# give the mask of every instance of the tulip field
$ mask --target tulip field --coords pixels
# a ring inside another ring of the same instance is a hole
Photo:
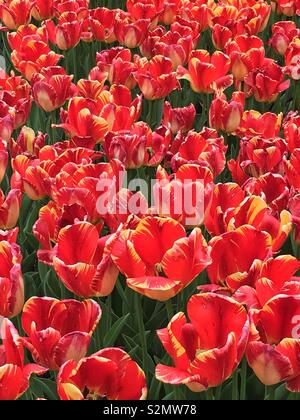
[[[209,400],[300,400],[300,0],[0,0],[0,400],[105,400],[190,401]]]

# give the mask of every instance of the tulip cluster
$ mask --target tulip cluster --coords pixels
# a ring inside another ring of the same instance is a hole
[[[255,397],[262,399],[297,398],[300,394],[300,5],[299,1],[233,0],[128,0],[111,9],[111,0],[96,8],[90,0],[1,0],[0,7],[2,57],[0,83],[0,399],[54,399],[46,384],[52,383],[60,400],[97,400],[188,399],[196,392],[203,398],[252,399],[249,376],[258,388]],[[261,383],[267,387],[263,395]]]

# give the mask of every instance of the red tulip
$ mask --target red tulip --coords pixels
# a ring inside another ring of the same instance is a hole
[[[195,120],[196,114],[196,110],[194,105],[190,104],[189,106],[178,108],[173,108],[169,102],[165,101],[164,103],[163,124],[170,127],[173,134],[175,134],[179,131],[185,133],[192,129]]]
[[[114,27],[116,11],[102,7],[100,7],[95,9],[91,9],[90,12],[88,19],[87,17],[87,22],[93,38],[98,41],[103,41],[107,43],[114,42],[116,39],[114,32]],[[83,33],[85,29],[83,25]]]
[[[266,385],[274,385],[280,382],[286,382],[286,388],[292,392],[300,392],[300,365],[298,357],[300,346],[299,328],[300,308],[300,299],[299,295],[293,296],[279,295],[268,301],[261,311],[254,316],[254,321],[257,329],[258,339],[249,342],[247,350],[247,359],[249,364],[258,378]]]
[[[154,45],[153,51],[153,55],[161,55],[168,58],[172,61],[174,70],[180,65],[185,65],[187,62],[194,45],[198,41],[193,39],[191,35],[183,36],[180,33],[168,31],[167,33],[160,37]]]
[[[37,157],[39,152],[41,148],[45,146],[47,135],[40,132],[36,135],[33,129],[24,125],[16,141],[13,139],[11,139],[10,146],[11,155],[14,159],[18,155],[22,154],[33,157]]]
[[[192,131],[188,132],[186,137],[182,143],[179,146],[177,151],[172,158],[171,164],[174,172],[183,164],[190,163],[195,163],[209,167],[215,177],[223,171],[226,162],[225,155],[227,148],[224,144],[224,138],[217,133],[214,129],[205,128],[199,133]]]
[[[123,16],[117,14],[115,19],[114,30],[115,35],[119,43],[131,49],[136,48],[143,43],[147,35],[148,28],[150,24],[150,19],[141,19],[135,20],[128,16]]]
[[[262,114],[254,110],[250,110],[243,113],[242,119],[239,127],[237,131],[238,136],[242,138],[244,137],[251,138],[255,136],[259,136],[263,138],[268,139],[278,137],[280,131],[282,119],[282,113],[278,115],[268,112]]]
[[[232,99],[228,102],[224,94],[218,96],[212,101],[209,112],[209,116],[210,126],[215,129],[224,131],[228,133],[232,133],[236,131],[240,124],[243,114],[245,97],[243,92],[234,92],[232,95]]]
[[[232,84],[232,75],[227,75],[230,67],[230,60],[228,56],[221,52],[216,51],[211,55],[205,50],[196,50],[191,53],[188,65],[188,71],[179,65],[178,70],[178,74],[180,79],[187,79],[190,83],[192,88],[195,92],[206,93],[212,93],[214,89],[224,89]]]
[[[131,16],[137,20],[138,19],[153,19],[157,16],[158,12],[162,10],[162,8],[159,3],[160,3],[160,0],[137,0],[139,1],[133,0],[127,0],[126,4],[126,8]]]
[[[80,302],[73,300],[60,300],[45,297],[41,298],[37,297],[32,297],[26,303],[23,309],[22,318],[22,327],[28,337],[22,338],[22,342],[29,350],[37,363],[50,369],[56,370],[67,361],[71,359],[77,362],[86,355],[91,339],[92,334],[96,327],[101,317],[101,310],[99,305],[93,300],[88,300]]]
[[[99,234],[96,228],[91,224],[87,222],[78,222],[76,224],[63,228],[58,235],[57,244],[54,250],[53,266],[60,279],[67,288],[78,295],[83,297],[100,296],[107,296],[112,292],[119,272],[111,260],[111,256],[106,247],[107,237],[99,238]],[[80,243],[80,251],[78,248],[78,243]]]
[[[258,178],[252,178],[247,181],[243,188],[249,195],[253,195],[260,196],[268,205],[272,211],[273,215],[278,217],[281,212],[286,209],[290,194],[290,192],[286,182],[282,176],[278,174],[266,173],[268,174],[263,175]]]
[[[274,102],[277,98],[279,94],[289,88],[290,84],[290,80],[284,80],[284,71],[280,66],[276,64],[274,60],[269,59],[265,59],[263,67],[257,68],[253,70],[249,73],[245,79],[246,91],[249,94],[253,94],[256,100],[260,102]]]
[[[241,147],[237,160],[232,159],[228,161],[228,167],[232,174],[234,180],[241,185],[250,177],[258,177],[270,172],[274,173],[283,174],[284,172],[284,158],[287,153],[287,146],[283,139],[276,137],[268,140],[260,137],[253,137],[251,140],[241,141]]]
[[[228,286],[232,289],[235,290],[244,285],[253,285],[257,277],[263,261],[272,255],[272,238],[268,233],[260,231],[249,225],[245,225],[240,227],[233,231],[228,232],[213,238],[209,243],[212,249],[211,252],[212,263],[207,269],[209,278],[212,283]]]
[[[61,368],[58,375],[57,383],[58,393],[61,400],[99,400],[103,399],[112,400],[141,400],[146,398],[147,390],[145,375],[136,362],[134,362],[126,352],[118,348],[106,348],[88,357],[82,359],[77,363],[72,360],[65,363]]]
[[[290,43],[286,51],[285,58],[285,62],[287,67],[287,71],[291,78],[297,81],[300,79],[300,65],[299,61],[300,47],[300,36],[298,36]]]
[[[92,139],[94,144],[102,141],[108,130],[108,124],[106,120],[99,116],[104,104],[109,102],[109,96],[106,96],[107,92],[103,92],[102,96],[104,100],[103,102],[101,97],[96,101],[78,97],[74,97],[69,101],[68,110],[62,120],[62,124],[55,126],[62,128],[72,137],[76,137],[87,140]]]
[[[3,140],[1,141],[0,142],[0,182],[2,182],[3,178],[4,178],[8,162],[8,158],[7,143]]]
[[[90,73],[89,78],[92,80],[96,80],[103,81],[108,80],[110,84],[123,85],[131,89],[135,87],[136,81],[133,76],[133,72],[137,69],[136,68],[135,64],[131,62],[132,58],[131,50],[121,47],[114,47],[109,50],[105,50],[100,52],[96,54],[97,67],[93,68]]]
[[[32,16],[38,21],[42,21],[44,20],[53,18],[55,13],[55,0],[50,0],[46,2],[42,0],[35,0],[33,5],[32,12]]]
[[[0,6],[0,18],[6,27],[11,30],[17,29],[19,26],[28,24],[31,19],[31,13],[33,5],[30,0],[4,0]]]
[[[244,79],[249,73],[251,71],[261,67],[264,61],[265,55],[264,45],[261,39],[255,36],[238,35],[235,39],[228,42],[225,46],[225,50],[226,54],[230,57],[231,63],[231,71],[233,75],[237,81],[243,81]]]
[[[247,344],[249,332],[249,320],[245,309],[239,303],[227,297],[211,293],[193,295],[188,302],[187,311],[190,321],[189,323],[182,311],[173,317],[166,328],[157,331],[158,336],[165,349],[172,359],[176,367],[171,367],[160,364],[156,366],[156,378],[162,382],[174,385],[185,385],[194,392],[204,391],[208,388],[219,386],[231,376],[241,361]]]
[[[21,203],[22,196],[21,191],[16,189],[12,189],[8,194],[6,198],[1,189],[0,191],[0,229],[11,229],[15,227],[18,221]]]
[[[211,172],[208,168],[193,164],[187,164],[181,166],[176,172],[170,176],[162,167],[158,167],[156,176],[157,180],[153,187],[153,192],[155,208],[161,217],[170,217],[181,222],[185,227],[193,227],[203,224],[205,210],[208,205],[211,198],[211,194],[213,187],[213,176]]]
[[[285,54],[289,45],[293,40],[293,38],[300,35],[300,30],[296,28],[296,24],[292,21],[280,21],[282,22],[277,22],[272,25],[272,36],[268,43],[278,54],[283,55]]]
[[[82,23],[78,17],[77,13],[73,12],[66,12],[61,14],[58,20],[58,24],[56,26],[53,20],[49,20],[45,21],[45,26],[46,26],[50,41],[54,44],[58,46],[59,49],[63,50],[67,50],[76,46],[80,41],[82,27]]]
[[[41,73],[34,75],[32,79],[33,90],[33,94],[36,104],[47,112],[51,112],[61,107],[71,95],[71,86],[72,76],[66,75],[65,70],[61,67],[51,67],[42,69]]]
[[[27,36],[22,39],[21,43],[18,48],[13,51],[11,55],[11,59],[15,67],[25,76],[27,80],[31,81],[33,75],[40,72],[42,68],[47,67],[56,66],[58,62],[62,56],[57,54],[53,51],[51,51],[48,45],[42,40],[38,39],[34,36]]]
[[[3,346],[0,346],[0,400],[14,400],[22,396],[29,387],[30,376],[34,373],[40,375],[44,374],[48,370],[35,364],[25,364],[24,357],[24,349],[20,341],[20,338],[16,329],[10,321],[4,318],[1,328],[1,334]]]
[[[140,221],[135,230],[122,230],[113,236],[108,246],[114,262],[120,270],[127,278],[127,285],[137,292],[155,300],[163,301],[168,300],[193,281],[207,266],[210,262],[209,250],[200,229],[195,228],[188,238],[182,225],[170,218],[146,217]]]
[[[283,124],[284,134],[285,139],[288,145],[289,151],[292,153],[295,149],[300,148],[300,114],[299,116],[297,112],[292,112],[288,113],[285,119]]]
[[[300,288],[300,279],[292,276],[300,269],[300,262],[294,257],[290,255],[282,255],[275,258],[269,258],[263,263],[258,278],[255,283],[254,288],[249,286],[242,286],[234,293],[233,298],[242,304],[247,305],[248,309],[261,309],[269,300],[278,295],[294,295],[299,294]]]
[[[23,279],[21,271],[21,264],[22,258],[19,246],[14,243],[10,243],[5,241],[0,241],[0,286],[0,315],[6,317],[12,318],[20,313],[23,307],[24,301],[24,288]]]
[[[135,78],[145,98],[149,100],[152,100],[164,98],[174,90],[180,88],[180,85],[173,70],[173,66],[171,60],[158,54],[149,61],[145,58],[140,58],[135,60],[137,68],[135,74]]]

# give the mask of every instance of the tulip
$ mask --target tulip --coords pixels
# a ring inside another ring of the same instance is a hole
[[[232,133],[236,131],[240,124],[243,115],[244,105],[244,92],[235,92],[232,94],[232,98],[228,103],[225,95],[221,95],[216,97],[212,102],[209,112],[209,116],[210,126],[215,129],[224,131],[227,133]]]
[[[213,172],[214,178],[223,171],[226,161],[225,155],[227,148],[224,144],[224,138],[217,133],[214,129],[205,128],[199,133],[192,131],[189,132],[184,140],[180,145],[177,152],[174,155],[171,162],[173,171],[177,170],[182,165],[188,163],[196,163],[202,165],[206,165]]]
[[[99,305],[93,300],[88,300],[80,302],[73,300],[58,300],[53,298],[41,297],[33,297],[28,300],[24,306],[22,316],[22,327],[28,337],[21,338],[23,345],[28,348],[36,362],[41,365],[52,370],[56,370],[67,361],[71,359],[77,362],[86,355],[91,339],[92,334],[96,327],[101,317],[101,310]]]
[[[1,287],[0,298],[0,315],[6,317],[11,318],[19,314],[23,308],[24,300],[24,287],[21,269],[21,264],[22,258],[19,246],[14,243],[10,243],[6,241],[0,241],[0,283]]]
[[[218,284],[228,286],[232,289],[235,290],[244,285],[254,285],[261,267],[263,261],[272,255],[272,238],[268,233],[260,231],[249,225],[245,225],[234,230],[215,237],[210,242],[212,263],[207,270],[210,281],[214,284]]]
[[[108,245],[113,261],[119,269],[127,278],[127,285],[135,291],[152,299],[165,301],[176,295],[181,290],[190,284],[211,262],[207,245],[199,228],[195,228],[188,238],[182,225],[171,218],[162,218],[149,216],[141,220],[135,230],[126,229],[118,232],[114,235]]]
[[[44,367],[34,364],[25,364],[24,357],[24,348],[20,342],[20,338],[18,332],[12,323],[8,320],[4,319],[1,326],[1,335],[3,344],[0,348],[0,400],[13,400],[17,399],[23,395],[29,387],[29,381],[32,374],[41,375],[48,371]]]
[[[300,267],[299,261],[294,257],[290,255],[282,255],[275,258],[269,258],[263,263],[258,278],[255,283],[255,288],[248,286],[242,286],[234,293],[233,298],[239,302],[247,306],[249,311],[251,309],[260,310],[271,299],[278,295],[294,295],[299,294],[300,288],[300,283],[299,278],[294,276]]]
[[[147,390],[145,374],[135,361],[134,362],[126,352],[118,348],[106,348],[88,357],[82,359],[78,362],[71,360],[65,363],[61,368],[58,375],[57,383],[58,393],[61,400],[100,400],[104,399],[111,400],[142,400],[146,398]]]
[[[288,145],[289,150],[292,154],[294,150],[295,149],[300,148],[300,117],[296,111],[296,113],[290,112],[286,117],[283,124],[284,134],[285,139]]]
[[[36,36],[27,36],[22,39],[21,43],[18,48],[13,51],[11,55],[11,59],[14,66],[25,76],[28,81],[30,81],[35,73],[39,73],[42,68],[47,67],[56,66],[58,62],[62,56],[57,54],[53,51],[51,51],[48,45],[42,40],[36,39]]]
[[[18,155],[22,154],[34,157],[37,157],[39,152],[41,148],[45,146],[47,135],[40,132],[36,135],[33,129],[24,125],[16,141],[13,139],[11,139],[10,146],[11,155],[14,159]]]
[[[185,65],[187,62],[195,41],[192,39],[191,35],[183,36],[177,32],[172,32],[170,31],[160,37],[154,45],[153,51],[153,55],[161,55],[167,57],[171,60],[173,64],[173,68],[176,69],[180,65]]]
[[[253,70],[249,73],[245,79],[246,88],[247,94],[253,94],[256,100],[260,102],[274,102],[277,98],[279,94],[289,88],[290,84],[290,80],[284,80],[284,71],[280,66],[276,64],[274,60],[269,59],[265,59],[263,67]]]
[[[300,66],[299,62],[300,46],[300,36],[298,36],[290,43],[286,51],[285,56],[285,62],[287,67],[287,71],[289,75],[290,75],[292,79],[298,81],[300,78]]]
[[[35,0],[33,5],[32,12],[32,16],[38,21],[42,21],[53,18],[55,13],[55,5],[54,7],[55,0],[50,0],[46,2],[43,0]]]
[[[30,23],[31,17],[31,13],[33,5],[31,1],[27,0],[6,0],[1,3],[0,8],[0,18],[5,26],[10,30],[16,29],[20,26]]]
[[[199,93],[212,93],[215,88],[224,89],[232,84],[232,75],[227,75],[230,67],[230,60],[228,56],[221,52],[216,51],[211,56],[206,50],[196,50],[191,53],[188,65],[188,70],[187,70],[181,66],[178,67],[178,75],[180,79],[185,79],[190,82],[192,90]]]
[[[96,228],[91,224],[87,222],[79,222],[75,224],[64,228],[59,232],[56,246],[54,250],[53,266],[58,276],[67,289],[78,295],[83,297],[100,296],[108,296],[112,292],[118,275],[118,271],[112,261],[111,256],[106,247],[107,237],[99,238],[99,234]],[[77,247],[80,242],[80,251]]]
[[[146,58],[138,59],[136,60],[137,70],[134,76],[145,98],[149,100],[161,99],[170,94],[174,90],[180,88],[180,85],[173,70],[173,66],[171,60],[161,55],[155,55],[149,62]]]
[[[51,112],[60,107],[64,104],[71,94],[71,86],[72,76],[66,75],[64,69],[61,67],[50,67],[42,69],[41,73],[35,75],[32,79],[34,100],[39,107],[43,109],[47,112]]]
[[[213,187],[213,176],[211,172],[208,168],[193,164],[187,164],[181,166],[176,172],[170,176],[167,173],[162,167],[158,167],[157,172],[157,180],[153,187],[153,192],[155,207],[158,213],[162,217],[170,217],[181,222],[185,227],[193,227],[203,224],[205,210],[210,200]]]
[[[258,339],[249,342],[247,349],[247,359],[250,366],[261,382],[268,386],[276,384],[280,382],[285,382],[288,390],[292,392],[300,392],[300,365],[298,357],[300,346],[299,328],[300,306],[300,299],[299,295],[294,296],[280,295],[268,301],[264,307],[254,317],[254,322],[257,329]]]
[[[245,77],[249,74],[249,72],[258,68],[261,67],[264,61],[265,55],[264,45],[261,39],[255,36],[238,35],[234,40],[232,40],[225,45],[225,53],[230,57],[231,63],[231,70],[233,75],[237,81],[243,81]]]
[[[134,20],[128,17],[124,17],[116,15],[114,30],[115,35],[119,43],[131,49],[136,48],[143,43],[147,35],[147,31],[150,24],[150,19],[144,19]]]
[[[7,143],[3,140],[1,141],[0,142],[0,182],[2,182],[3,178],[4,178],[8,162],[8,158]]]
[[[245,309],[239,303],[227,297],[211,293],[205,293],[192,296],[187,305],[187,311],[190,321],[188,322],[184,313],[180,312],[173,317],[166,328],[157,331],[158,336],[165,349],[172,359],[175,367],[166,366],[161,364],[157,365],[155,373],[157,379],[165,383],[176,385],[186,385],[192,392],[201,392],[211,387],[219,386],[230,377],[240,363],[246,348],[249,334],[249,320]]]
[[[55,45],[57,45],[60,50],[67,50],[76,46],[80,41],[82,27],[82,23],[78,17],[77,13],[73,12],[66,12],[61,14],[58,20],[58,24],[56,26],[53,20],[49,20],[45,21],[45,26],[46,26],[50,41]]]
[[[277,54],[284,55],[286,52],[289,45],[293,40],[293,38],[300,35],[300,30],[296,28],[296,24],[292,21],[284,21],[278,22],[272,25],[272,36],[268,42],[271,47],[275,50]]]
[[[135,64],[131,62],[132,58],[132,55],[129,49],[126,49],[122,47],[114,47],[109,50],[105,50],[100,52],[96,54],[97,67],[91,70],[89,77],[92,80],[96,80],[103,81],[108,80],[110,84],[123,85],[130,89],[135,88],[136,82],[133,76],[133,72],[137,69],[136,68]]]
[[[0,229],[11,229],[15,227],[18,221],[21,203],[22,196],[21,191],[16,189],[12,189],[6,197],[0,189]]]
[[[77,137],[88,140],[89,138],[93,140],[94,144],[100,142],[104,137],[108,130],[108,124],[106,120],[99,116],[104,103],[100,99],[97,101],[90,100],[78,97],[73,97],[69,102],[68,109],[65,120],[62,124],[55,126],[63,129],[72,137]],[[103,95],[104,101],[105,99],[105,95]],[[107,99],[108,104],[109,99]]]
[[[268,112],[262,114],[254,110],[246,111],[243,114],[240,125],[237,131],[238,137],[244,137],[251,138],[255,136],[259,136],[263,138],[268,139],[278,137],[280,131],[282,119],[282,113],[278,115]]]
[[[100,7],[95,9],[90,10],[89,19],[88,17],[88,22],[93,38],[98,41],[103,41],[107,43],[113,42],[116,40],[114,30],[115,14],[116,14],[115,10],[108,9],[103,7]]]
[[[164,104],[163,120],[163,124],[167,126],[169,125],[171,130],[174,135],[179,131],[181,131],[184,133],[188,132],[192,127],[194,123],[196,115],[196,110],[193,103],[186,107],[177,108],[173,108],[169,102],[165,101]]]

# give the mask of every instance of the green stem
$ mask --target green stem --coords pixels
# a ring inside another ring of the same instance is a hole
[[[139,333],[140,339],[140,343],[142,348],[143,368],[146,375],[147,375],[148,371],[148,363],[147,344],[143,316],[143,312],[141,302],[142,296],[135,292],[134,297],[135,309],[138,326]]]
[[[173,318],[174,314],[172,304],[171,299],[170,299],[165,302],[167,312],[168,320],[169,321]]]
[[[265,396],[264,400],[275,400],[275,387],[273,386],[265,386]]]
[[[232,382],[232,400],[237,400],[239,399],[238,382],[238,370],[237,370],[233,373]]]
[[[209,388],[205,393],[206,400],[214,400],[214,396],[212,388]]]
[[[242,364],[240,374],[241,378],[240,395],[240,400],[246,400],[246,396],[247,380],[247,361],[246,357],[245,357],[242,362]]]
[[[222,392],[223,389],[222,384],[220,386],[216,388],[215,396],[215,400],[221,400]]]

